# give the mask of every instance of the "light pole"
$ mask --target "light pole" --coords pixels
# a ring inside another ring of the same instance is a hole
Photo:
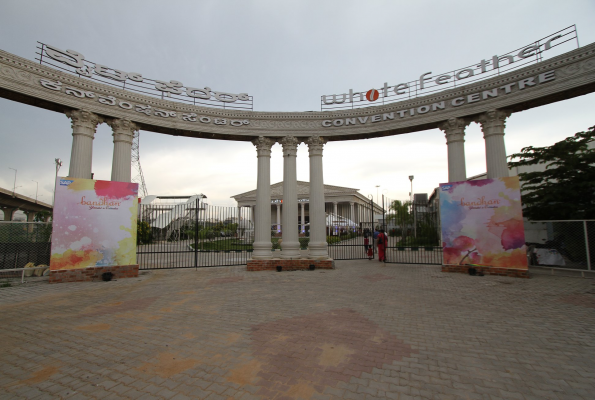
[[[379,200],[378,190],[380,190],[378,188],[381,186],[379,185],[374,186],[377,188],[377,201]]]
[[[13,188],[13,197],[15,197],[16,185],[17,169],[16,169],[9,167],[7,168],[11,169],[15,171],[14,183]]]
[[[410,200],[411,204],[414,222],[414,237],[416,237],[416,211],[415,207],[413,203],[413,194],[412,185],[414,177],[412,174],[410,177],[409,175],[409,179],[411,182],[411,191],[410,196],[411,196]]]
[[[36,182],[36,194],[35,199],[37,204],[38,192],[38,182],[34,180],[31,181]]]
[[[58,172],[60,168],[63,164],[62,160],[60,158],[56,158],[55,160],[56,168],[55,183],[54,194],[52,203],[52,207],[54,206],[55,202],[55,197],[57,185],[57,182]]]

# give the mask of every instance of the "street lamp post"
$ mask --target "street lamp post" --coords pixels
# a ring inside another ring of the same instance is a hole
[[[31,180],[36,183],[36,194],[35,199],[37,204],[38,192],[38,182],[34,180]]]
[[[56,168],[55,183],[54,194],[52,203],[52,207],[54,207],[55,203],[55,197],[57,185],[57,180],[58,172],[60,168],[63,164],[62,160],[60,158],[56,158],[55,160]]]
[[[9,167],[7,168],[11,169],[15,171],[14,181],[13,190],[13,197],[15,197],[16,185],[17,169],[16,169]]]
[[[411,183],[411,189],[410,196],[411,207],[414,219],[414,237],[417,237],[416,230],[416,211],[415,207],[413,203],[413,192],[412,185],[414,177],[412,174],[410,177],[409,175],[409,179]]]

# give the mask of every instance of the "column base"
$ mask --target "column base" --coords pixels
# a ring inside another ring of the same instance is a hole
[[[272,257],[271,252],[272,244],[269,242],[265,243],[255,243],[253,244],[253,248],[252,259],[262,259],[264,260],[273,258]]]
[[[315,269],[335,269],[334,260],[328,258],[324,260],[306,259],[295,259],[291,260],[275,258],[276,259],[264,260],[257,260],[253,259],[247,261],[247,271],[277,271],[277,267],[280,266],[282,271],[310,270],[312,264]]]
[[[524,278],[530,278],[528,269],[519,269],[507,268],[484,266],[453,265],[442,265],[442,272],[455,272],[468,274],[470,268],[474,268],[477,273],[481,273],[485,275],[492,275],[513,277]]]
[[[135,265],[108,266],[73,269],[50,270],[49,279],[49,283],[80,282],[85,282],[98,281],[102,280],[102,274],[110,271],[113,275],[111,279],[117,279],[138,277],[139,271],[139,264]]]
[[[281,246],[282,250],[280,256],[283,259],[292,259],[299,258],[301,257],[300,246],[299,242],[295,241],[296,242],[287,242],[283,241]]]
[[[308,249],[309,251],[309,258],[316,259],[327,259],[329,258],[328,253],[328,246],[326,242],[322,242],[324,243],[309,243]]]

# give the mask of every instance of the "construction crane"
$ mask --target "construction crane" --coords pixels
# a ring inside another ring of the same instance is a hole
[[[140,162],[139,153],[139,140],[140,132],[136,130],[134,133],[131,152],[132,171],[134,175],[132,182],[139,184],[139,188],[138,193],[139,197],[143,198],[147,196],[148,194]]]

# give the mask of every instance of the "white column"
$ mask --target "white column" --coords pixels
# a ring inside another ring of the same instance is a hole
[[[277,203],[276,206],[277,210],[276,215],[277,215],[276,222],[276,227],[277,233],[281,232],[281,203]]]
[[[106,122],[112,128],[113,134],[113,140],[114,146],[113,153],[111,181],[130,182],[131,180],[131,148],[133,140],[134,132],[138,130],[137,126],[129,120],[125,119],[113,119]]]
[[[487,179],[502,177],[509,177],[509,172],[507,162],[504,138],[505,120],[511,113],[505,110],[491,110],[479,116],[478,121],[481,125],[482,131],[484,135],[486,152]]]
[[[252,259],[268,259],[272,258],[271,251],[272,246],[270,229],[271,225],[271,219],[270,206],[271,202],[270,189],[270,165],[271,147],[275,143],[271,140],[261,136],[253,142],[257,149],[258,162],[257,183],[256,203],[255,240],[253,246],[254,250]]]
[[[304,233],[305,231],[305,204],[303,201],[301,204],[301,230],[300,228],[301,233]]]
[[[324,143],[324,139],[318,136],[312,136],[307,141],[309,153],[310,171],[310,193],[309,206],[310,228],[309,254],[312,259],[324,259],[328,258],[328,251],[326,239],[326,227],[323,170],[322,155]]]
[[[350,206],[350,220],[351,220],[353,224],[355,224],[355,217],[354,206],[354,202],[349,202]],[[350,226],[354,227],[354,225],[352,225]]]
[[[439,127],[445,134],[447,146],[448,158],[448,181],[453,182],[466,181],[466,169],[464,143],[465,127],[471,122],[460,118],[450,118],[449,120],[439,125]]]
[[[281,258],[295,258],[300,256],[300,250],[298,224],[297,180],[296,164],[297,148],[300,141],[293,136],[285,136],[280,142],[283,147],[284,164],[283,175],[283,206],[282,223],[283,227],[282,232],[282,246]]]
[[[92,164],[93,142],[96,131],[97,125],[104,121],[97,115],[85,110],[71,110],[64,112],[71,121],[73,139],[68,177],[92,179]]]

